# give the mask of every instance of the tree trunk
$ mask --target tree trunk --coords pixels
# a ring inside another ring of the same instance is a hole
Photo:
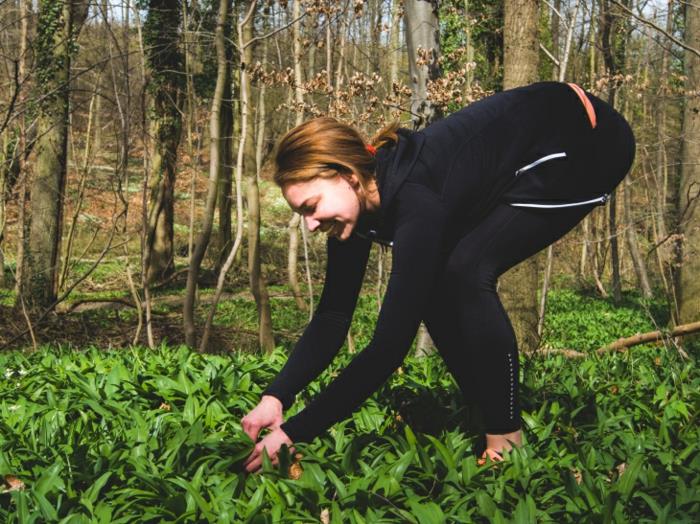
[[[150,107],[151,119],[150,133],[153,141],[153,149],[151,157],[150,194],[148,221],[147,248],[149,252],[147,272],[150,283],[162,280],[174,272],[174,191],[176,172],[177,151],[181,133],[182,85],[184,77],[183,58],[179,48],[179,31],[181,16],[180,0],[150,0],[147,19],[144,25],[144,40],[150,72],[149,90],[152,98]]]
[[[198,348],[201,353],[208,349],[208,342],[215,312],[222,293],[225,280],[227,273],[234,261],[242,243],[243,235],[243,221],[242,174],[244,167],[244,154],[247,135],[249,96],[247,87],[249,83],[248,76],[248,70],[243,63],[240,72],[240,138],[237,151],[235,184],[236,190],[236,232],[232,247],[219,273],[214,295],[205,324],[202,335],[202,339]],[[257,0],[250,0],[247,10],[243,18],[237,25],[238,49],[241,62],[243,62],[242,53],[251,42],[245,42],[242,34],[244,25],[252,18],[257,4]]]
[[[36,167],[31,189],[31,216],[18,302],[22,299],[25,305],[32,309],[46,309],[54,304],[56,297],[56,283],[58,274],[67,160],[67,141],[69,121],[70,71],[72,48],[79,28],[87,12],[87,5],[68,1],[60,2],[41,0],[39,4],[39,15],[37,31],[36,67],[40,74],[37,84],[37,98],[43,98],[39,108]]]
[[[580,0],[577,1],[573,14],[566,24],[567,31],[563,54],[559,52],[559,23],[556,24],[556,31],[554,24],[552,29],[555,55],[558,61],[558,75],[556,79],[560,82],[564,82],[566,78],[567,68],[571,47],[571,43],[573,36],[573,31],[576,21],[580,4]],[[537,330],[538,337],[542,336],[548,294],[554,258],[553,245],[547,247],[546,256],[546,260],[540,295]],[[558,23],[561,2],[558,0],[554,8],[558,11],[554,14],[554,18]]]
[[[659,239],[664,239],[667,235],[666,217],[667,175],[666,148],[665,144],[666,136],[667,98],[669,94],[669,84],[668,80],[669,66],[669,52],[666,46],[662,46],[661,52],[662,56],[661,65],[659,73],[659,87],[657,93],[657,102],[655,114],[655,121],[657,146],[656,155],[656,167],[654,174],[656,189],[656,226]],[[671,34],[673,30],[673,0],[667,2],[668,9],[666,29]],[[660,247],[662,258],[667,264],[671,261],[670,250],[667,243]]]
[[[412,93],[412,120],[414,129],[421,129],[442,116],[440,111],[428,98],[428,83],[437,79],[441,73],[439,64],[440,52],[440,38],[437,2],[429,0],[408,0],[405,5],[406,37]],[[433,352],[432,340],[425,326],[421,323],[417,334],[416,345],[416,356],[426,356]]]
[[[196,348],[196,329],[194,321],[194,310],[199,270],[211,237],[213,218],[217,197],[218,182],[222,167],[221,162],[223,150],[222,129],[222,108],[226,82],[230,77],[230,69],[226,59],[225,36],[231,2],[231,0],[220,0],[215,33],[215,39],[217,63],[217,76],[210,118],[210,162],[209,177],[202,229],[197,238],[190,262],[187,280],[185,298],[183,308],[183,320],[186,344],[192,348]]]
[[[18,204],[18,219],[17,244],[15,272],[15,287],[18,294],[20,289],[26,240],[28,236],[28,225],[26,217],[28,187],[26,163],[29,147],[27,141],[27,135],[25,117],[21,114],[19,122],[18,149],[20,153],[18,157],[18,177],[20,181]],[[29,18],[32,14],[31,3],[26,0],[19,0],[20,14],[21,18],[20,43],[18,70],[20,79],[25,79],[27,75],[27,51],[29,44]],[[26,96],[26,90],[20,90],[18,101],[20,105],[24,103]]]
[[[700,197],[700,59],[696,54],[685,51],[685,88],[686,96],[684,112],[681,159],[681,175],[679,199],[679,229],[682,234],[680,249],[681,254],[679,276],[679,323],[688,323],[696,321],[700,318],[700,205],[698,201]],[[696,2],[688,2],[685,7],[685,43],[696,49],[700,48],[700,5]]]
[[[288,248],[287,267],[288,283],[296,303],[300,310],[305,311],[308,309],[303,297],[299,283],[298,276],[298,258],[299,236],[300,215],[295,213],[291,218],[288,225],[289,237]],[[293,30],[294,92],[294,100],[296,108],[295,113],[295,126],[301,125],[304,119],[304,113],[303,106],[304,102],[303,91],[301,87],[303,80],[301,64],[301,37],[299,23],[294,23]],[[299,5],[295,0],[294,5],[293,19],[297,18],[299,14]],[[300,227],[306,227],[304,223]]]
[[[13,156],[11,142],[6,132],[0,138],[4,139],[0,150],[0,289],[4,288],[6,284],[5,280],[4,261],[4,246],[3,248],[6,217],[5,212],[5,207],[7,191],[7,175],[13,164]]]
[[[601,5],[601,30],[602,50],[607,74],[610,78],[608,96],[608,103],[615,108],[616,103],[617,83],[615,76],[620,70],[625,58],[625,46],[627,39],[626,25],[627,21],[623,13],[614,8],[609,0],[602,0]],[[622,290],[620,272],[620,259],[617,235],[617,203],[616,192],[614,189],[610,195],[608,221],[609,219],[612,279],[613,296],[616,302],[622,301]]]
[[[441,113],[428,98],[428,83],[440,77],[441,73],[439,64],[440,52],[440,38],[437,1],[431,0],[407,0],[405,4],[406,38],[408,53],[410,79],[412,91],[412,101],[411,105],[412,119],[414,129],[419,129],[441,117]]]
[[[227,66],[227,74],[222,101],[222,122],[221,126],[222,154],[222,163],[219,178],[218,201],[218,210],[219,220],[217,248],[220,252],[216,258],[216,271],[220,271],[221,266],[232,245],[232,226],[233,152],[233,127],[234,121],[231,66],[233,55],[232,47],[227,42],[226,46]]]
[[[4,269],[4,263],[5,259],[4,252],[4,238],[6,222],[6,202],[19,175],[20,157],[24,154],[20,149],[20,137],[7,128],[0,136],[2,143],[0,143],[0,289],[4,288],[6,284]]]
[[[246,179],[246,189],[248,213],[248,268],[251,291],[255,299],[258,314],[259,328],[259,339],[260,349],[266,353],[273,352],[275,345],[272,330],[271,314],[268,291],[261,268],[260,245],[260,202],[256,156],[255,125],[248,125],[246,131],[244,162],[244,175]],[[254,15],[242,27],[243,42],[250,42],[254,37]],[[254,45],[247,46],[243,53],[243,62],[246,67],[253,62]],[[246,83],[244,91],[251,95],[250,75],[246,75],[240,80]],[[299,2],[295,1],[295,11],[299,9]],[[300,25],[300,21],[294,25]]]
[[[538,2],[534,0],[507,0],[504,5],[504,90],[531,83],[537,80],[539,52],[538,43]],[[501,277],[499,291],[504,305],[510,317],[520,348],[526,352],[534,350],[540,344],[537,332],[538,318],[538,303],[537,298],[539,266],[537,256],[533,256],[509,271]]]
[[[402,8],[400,0],[392,0],[392,17],[389,52],[389,83],[386,90],[391,93],[393,84],[397,82],[399,77],[399,67],[402,54],[400,51],[400,38],[402,18],[401,14]]]

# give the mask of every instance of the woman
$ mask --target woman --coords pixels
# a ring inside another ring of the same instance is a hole
[[[244,466],[250,472],[260,468],[263,447],[275,462],[280,445],[311,441],[334,423],[347,417],[391,375],[406,355],[422,320],[464,395],[476,402],[484,419],[488,457],[499,461],[501,452],[521,443],[518,391],[518,356],[515,335],[495,289],[498,276],[563,236],[596,206],[603,204],[631,167],[635,150],[634,137],[627,123],[612,107],[573,84],[544,82],[499,93],[473,104],[417,132],[388,127],[367,146],[356,131],[327,117],[311,120],[290,131],[278,145],[275,179],[292,209],[302,214],[309,230],[328,232],[326,281],[316,313],[278,376],[264,392],[259,405],[241,420],[243,429],[255,441],[262,427],[272,429],[257,445]],[[292,405],[295,395],[328,366],[345,340],[360,289],[372,241],[392,246],[392,271],[372,341],[325,390],[299,413],[283,423],[283,411]]]

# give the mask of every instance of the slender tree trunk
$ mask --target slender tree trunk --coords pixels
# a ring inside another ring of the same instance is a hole
[[[255,125],[248,125],[246,131],[244,166],[248,213],[248,267],[251,291],[256,301],[259,325],[259,339],[260,349],[266,353],[273,352],[275,345],[272,330],[271,314],[268,290],[262,273],[260,251],[260,227],[261,223],[257,165],[256,158]],[[254,15],[242,27],[242,34],[244,42],[250,42],[254,37]],[[243,52],[243,62],[246,66],[253,63],[253,55],[254,47],[251,43]],[[246,82],[245,91],[251,93],[250,77],[246,74],[241,82]],[[295,10],[299,10],[299,1],[294,1]],[[294,25],[300,25],[299,21]]]
[[[538,43],[538,2],[534,0],[506,0],[504,7],[504,90],[534,82],[537,78],[539,52]],[[504,306],[508,312],[521,349],[526,352],[534,350],[540,344],[537,332],[538,320],[538,306],[537,295],[539,267],[537,256],[533,256],[509,271],[501,277],[499,290]]]
[[[6,286],[4,265],[5,263],[4,250],[4,238],[6,218],[5,209],[6,203],[8,171],[12,168],[14,153],[13,155],[10,139],[5,132],[1,137],[4,143],[0,144],[0,236],[0,290]]]
[[[226,41],[227,73],[222,101],[222,137],[222,163],[219,177],[218,200],[218,214],[219,218],[218,229],[218,240],[217,244],[218,254],[216,258],[216,271],[219,272],[227,254],[231,248],[233,239],[232,235],[233,173],[234,169],[233,162],[233,147],[234,115],[232,86],[231,63],[233,56],[232,46]]]
[[[18,176],[20,181],[18,205],[18,223],[15,280],[15,289],[19,293],[22,279],[24,254],[28,235],[28,224],[26,211],[28,206],[28,172],[26,162],[29,147],[27,142],[26,119],[22,114],[19,119],[18,147],[20,154],[18,158]],[[21,22],[20,37],[20,48],[18,64],[19,79],[27,79],[27,52],[29,45],[29,18],[31,14],[31,3],[26,0],[19,0]],[[22,106],[26,98],[26,91],[21,89],[18,98],[18,103]]]
[[[73,205],[73,212],[67,235],[65,242],[66,247],[63,258],[63,269],[59,275],[58,286],[58,290],[62,290],[68,277],[69,271],[69,262],[72,255],[73,244],[80,214],[83,206],[87,179],[90,175],[93,152],[91,141],[93,126],[95,102],[99,97],[98,93],[94,91],[89,105],[88,118],[82,167],[80,169],[80,179],[76,201]],[[71,138],[72,142],[71,149],[77,166],[77,154],[73,139]],[[70,137],[74,137],[71,129]]]
[[[5,246],[4,239],[6,224],[6,203],[20,174],[21,159],[25,156],[21,148],[20,130],[6,129],[4,133],[0,134],[0,172],[0,290],[6,286],[5,271],[4,273],[5,255],[4,256]]]
[[[236,233],[232,247],[219,273],[213,300],[206,320],[202,335],[202,339],[198,348],[201,353],[208,349],[208,342],[215,312],[222,293],[226,276],[238,252],[243,240],[243,228],[242,174],[244,167],[244,155],[248,124],[248,109],[250,96],[247,87],[250,83],[248,78],[248,69],[244,63],[240,69],[240,114],[241,118],[240,135],[236,164]],[[244,25],[250,21],[254,14],[258,0],[250,0],[244,17],[237,25],[237,30],[239,57],[252,42],[245,42],[242,34]]]
[[[231,0],[220,0],[215,31],[215,39],[217,63],[217,76],[210,118],[210,163],[208,187],[202,228],[198,236],[190,262],[186,287],[186,292],[183,310],[183,319],[186,344],[194,349],[197,345],[194,315],[195,300],[197,289],[197,283],[200,267],[210,240],[217,195],[218,182],[222,167],[223,142],[222,135],[222,118],[221,114],[226,83],[229,76],[229,67],[226,56],[225,32],[228,25]]]
[[[190,206],[188,230],[188,264],[191,259],[194,246],[196,188],[196,182],[199,171],[199,166],[201,135],[196,119],[197,106],[195,98],[194,71],[196,67],[195,58],[198,41],[198,32],[193,29],[193,15],[195,2],[182,2],[183,52],[185,73],[186,99],[185,109],[187,155],[188,153],[191,174],[190,191]],[[198,131],[196,141],[194,134],[196,129]]]
[[[335,74],[334,99],[333,110],[336,114],[340,109],[340,103],[341,87],[343,83],[343,71],[345,66],[348,36],[351,30],[352,20],[353,15],[349,10],[345,15],[345,17],[341,15],[338,20],[338,30],[340,38],[338,45],[338,60],[336,66]]]
[[[473,36],[472,26],[473,26],[469,0],[464,0],[464,4],[465,16],[467,20],[465,31],[465,41],[467,63],[471,64],[475,63]],[[474,69],[470,66],[467,71],[466,77],[465,88],[467,93],[471,92],[474,76]]]
[[[653,295],[645,263],[639,249],[635,224],[632,215],[632,185],[629,177],[625,177],[623,200],[624,219],[626,226],[626,238],[630,254],[640,290],[645,298],[651,298]]]
[[[554,51],[558,60],[558,74],[557,81],[564,82],[566,78],[574,27],[576,22],[580,5],[580,0],[577,0],[577,2],[571,19],[567,21],[566,28],[567,30],[565,44],[563,53],[559,54],[559,25],[557,22],[556,29],[552,28],[554,45],[555,45]],[[547,249],[546,254],[546,260],[542,286],[540,296],[537,330],[538,337],[542,336],[548,294],[552,271],[554,254],[553,253],[554,246],[550,245]],[[555,13],[553,18],[559,21],[559,14]],[[556,6],[561,7],[560,1],[558,0]]]
[[[678,278],[679,284],[679,323],[688,323],[696,321],[700,318],[700,206],[698,202],[700,198],[700,59],[696,54],[685,51],[685,88],[686,96],[684,112],[681,159],[681,175],[678,205],[679,229],[682,234],[682,240],[679,251],[681,258]],[[700,48],[700,5],[696,2],[690,2],[685,4],[685,43],[696,49]]]
[[[289,221],[288,226],[289,236],[287,258],[287,267],[288,283],[296,303],[300,310],[305,311],[309,308],[304,299],[301,290],[298,278],[298,269],[299,229],[301,221],[301,215],[294,213]],[[302,224],[301,227],[307,227]]]
[[[234,59],[234,51],[230,37],[225,39],[226,59],[227,70],[222,101],[222,125],[221,129],[222,151],[222,163],[219,176],[218,201],[218,214],[219,218],[217,247],[219,251],[216,257],[216,271],[219,272],[227,254],[232,246],[232,208],[233,202],[232,198],[234,162],[233,158],[234,148],[234,115],[233,92],[232,63]],[[227,23],[227,35],[231,33],[231,24]]]
[[[391,94],[392,86],[399,80],[399,68],[402,54],[400,48],[400,39],[402,19],[402,6],[400,0],[392,0],[392,17],[389,52],[389,84],[386,89]]]
[[[606,71],[610,78],[608,97],[608,103],[615,108],[616,102],[617,88],[615,76],[620,71],[620,66],[624,64],[625,54],[626,34],[625,27],[626,23],[622,13],[613,7],[609,0],[601,0],[601,32],[603,56],[605,61]],[[620,273],[620,259],[617,235],[617,200],[616,193],[614,189],[610,195],[608,220],[610,232],[611,262],[613,297],[618,302],[622,300],[622,289]]]
[[[440,53],[440,38],[437,1],[432,0],[405,0],[406,40],[408,50],[409,70],[412,92],[412,99],[411,110],[414,129],[420,129],[442,116],[439,110],[428,98],[428,83],[440,77],[441,73],[439,63]],[[425,65],[418,64],[425,61]]]
[[[332,33],[332,20],[331,15],[332,11],[331,4],[328,4],[325,8],[326,25],[325,32],[325,36],[326,40],[325,44],[326,50],[326,81],[329,88],[333,86],[332,77],[333,65],[332,58],[333,44]]]
[[[298,257],[299,237],[300,215],[295,213],[291,218],[288,225],[289,236],[287,264],[288,283],[297,305],[303,312],[308,309],[303,297],[298,278]],[[301,87],[303,83],[303,78],[301,64],[301,37],[299,24],[295,23],[293,27],[293,50],[294,72],[294,100],[296,108],[295,115],[295,126],[301,125],[304,119],[304,102],[303,91]],[[294,1],[293,12],[292,18],[295,19],[299,16],[300,10],[299,1]],[[300,225],[305,228],[305,223]]]
[[[666,134],[667,100],[669,89],[668,77],[669,71],[669,50],[662,45],[662,56],[659,74],[659,87],[657,93],[657,101],[655,115],[655,122],[657,143],[655,179],[656,187],[656,225],[659,238],[663,239],[667,236],[666,217],[666,204],[667,190],[666,186],[667,176],[666,147],[665,149]],[[670,34],[673,30],[673,0],[668,0],[667,5],[668,10],[666,28]],[[663,259],[670,262],[670,250],[664,245],[661,249],[664,255]]]
[[[180,0],[150,0],[147,20],[144,26],[144,38],[151,76],[149,86],[151,97],[151,136],[153,140],[153,149],[151,157],[150,192],[147,245],[150,253],[147,273],[150,284],[163,279],[174,272],[174,190],[176,175],[177,152],[181,134],[182,85],[184,76],[183,58],[179,48],[179,31],[181,15]]]

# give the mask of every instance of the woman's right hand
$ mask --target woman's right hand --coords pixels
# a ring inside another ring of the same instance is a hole
[[[257,406],[241,419],[242,430],[255,442],[260,431],[265,428],[276,429],[283,423],[283,407],[281,401],[274,396],[264,395],[261,399]]]

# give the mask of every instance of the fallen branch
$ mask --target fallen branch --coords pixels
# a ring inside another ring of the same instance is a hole
[[[675,326],[670,332],[664,332],[660,330],[639,334],[629,337],[619,339],[614,342],[596,350],[596,353],[600,354],[611,351],[619,351],[633,346],[656,341],[661,340],[667,337],[682,337],[693,333],[700,332],[700,321]]]
[[[624,337],[617,340],[592,352],[582,352],[574,349],[546,348],[542,348],[528,353],[527,356],[563,355],[568,358],[585,358],[594,354],[602,355],[611,351],[622,351],[634,346],[647,343],[654,342],[668,338],[673,338],[680,337],[700,332],[700,321],[675,326],[671,331],[667,332],[659,330],[645,333],[639,333],[629,337]]]

